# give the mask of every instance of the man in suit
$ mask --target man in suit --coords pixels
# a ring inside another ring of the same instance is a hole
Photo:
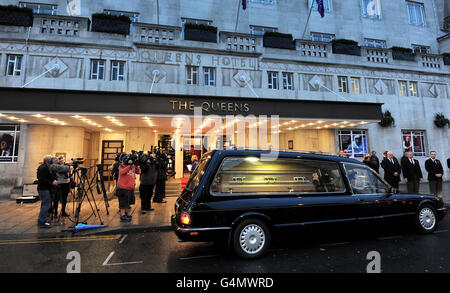
[[[431,150],[430,155],[430,159],[426,160],[425,164],[425,168],[428,173],[428,178],[430,190],[430,193],[441,197],[442,195],[442,179],[444,171],[442,165],[440,161],[436,159],[436,152]]]
[[[384,179],[393,187],[397,189],[399,188],[400,175],[402,170],[400,165],[397,159],[394,157],[392,152],[388,151],[383,159],[381,163],[381,166],[384,170]]]
[[[402,165],[402,169],[404,180],[407,185],[407,189],[408,193],[415,193],[415,194],[419,193],[419,187],[420,182],[423,182],[423,178],[420,166],[418,160],[413,159],[414,155],[412,152],[408,152],[407,155],[406,159],[403,160]]]

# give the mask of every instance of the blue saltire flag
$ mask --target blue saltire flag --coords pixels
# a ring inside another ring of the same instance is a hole
[[[316,0],[318,7],[318,11],[322,18],[324,17],[324,5],[323,0]]]
[[[242,7],[244,11],[246,8],[246,3],[247,1],[246,0],[242,0]]]

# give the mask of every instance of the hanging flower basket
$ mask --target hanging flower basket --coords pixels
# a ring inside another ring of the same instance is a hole
[[[332,50],[334,54],[341,54],[348,55],[361,56],[361,49],[356,41],[343,39],[336,39],[332,41]]]
[[[438,128],[442,128],[446,126],[447,124],[450,128],[450,120],[446,118],[444,114],[442,113],[436,113],[434,123]]]
[[[398,60],[411,61],[415,61],[415,56],[412,50],[413,49],[408,48],[398,47],[392,47],[391,50],[393,59]]]
[[[295,45],[293,38],[291,34],[285,34],[277,32],[265,32],[263,36],[263,46],[266,47],[284,49],[296,50]]]
[[[29,8],[25,8],[11,5],[7,6],[0,6],[0,25],[4,25],[19,26],[29,27],[33,25],[33,10]]]
[[[380,126],[383,127],[391,127],[395,126],[395,120],[392,116],[390,112],[391,111],[387,111],[383,112],[383,117],[379,123]]]
[[[184,26],[184,39],[187,40],[217,43],[217,27],[201,24],[189,23],[185,23]]]
[[[119,16],[102,13],[92,14],[92,24],[91,31],[95,32],[116,33],[114,34],[130,35],[130,27],[131,21],[129,17],[125,16]]]

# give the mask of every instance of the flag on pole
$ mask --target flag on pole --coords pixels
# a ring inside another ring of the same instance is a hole
[[[247,1],[246,0],[242,0],[242,7],[244,11],[246,8],[246,3]]]
[[[316,0],[318,8],[318,11],[322,18],[324,17],[324,5],[323,0]]]

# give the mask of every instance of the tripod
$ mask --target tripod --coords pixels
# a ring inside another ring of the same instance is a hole
[[[98,181],[98,176],[99,170],[96,171],[96,175],[90,182],[87,173],[89,168],[83,167],[78,167],[74,172],[74,176],[77,183],[76,195],[75,199],[78,203],[75,212],[75,218],[74,220],[75,224],[75,228],[80,222],[86,225],[86,221],[93,215],[98,218],[103,226],[103,222],[99,211],[100,211],[96,203],[92,188],[93,183],[96,178]],[[82,205],[86,198],[91,208],[92,213],[87,219],[80,221],[80,216]],[[108,209],[107,199],[105,195],[106,201],[106,208]],[[103,194],[106,195],[106,190]],[[93,207],[92,202],[94,205]],[[101,186],[104,187],[104,185]]]

